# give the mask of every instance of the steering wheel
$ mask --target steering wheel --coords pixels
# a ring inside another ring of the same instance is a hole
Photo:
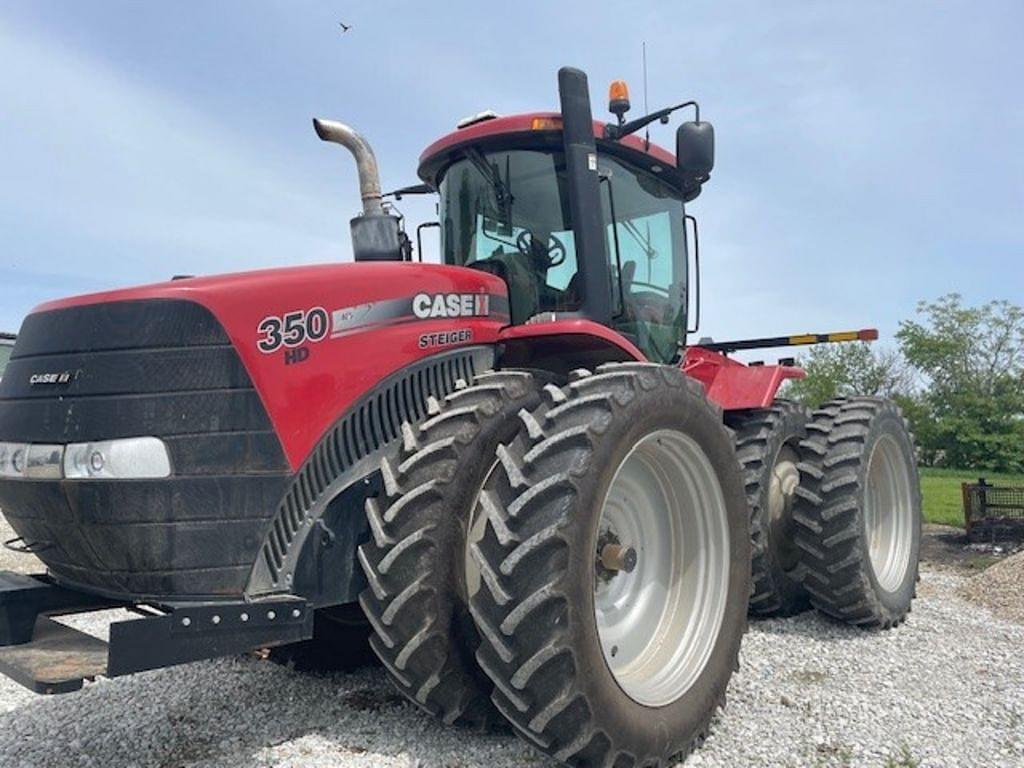
[[[551,245],[545,244],[546,252],[544,256],[546,268],[552,268],[561,265],[567,257],[567,251],[564,245],[553,233],[550,237]],[[533,234],[528,230],[523,229],[516,238],[516,248],[525,256],[535,256]]]

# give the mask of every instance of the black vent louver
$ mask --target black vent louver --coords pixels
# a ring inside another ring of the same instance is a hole
[[[386,380],[345,415],[318,444],[300,470],[283,498],[262,549],[262,560],[271,584],[261,584],[257,574],[251,586],[259,590],[281,588],[281,574],[288,572],[289,557],[311,510],[330,488],[338,486],[351,468],[373,456],[400,437],[403,422],[414,423],[426,417],[428,400],[431,396],[440,398],[452,392],[458,380],[468,381],[492,365],[493,353],[489,348],[474,348],[436,356],[408,368]]]

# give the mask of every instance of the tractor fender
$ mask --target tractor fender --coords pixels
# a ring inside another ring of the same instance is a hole
[[[497,342],[500,347],[500,367],[544,370],[563,376],[578,368],[593,369],[605,362],[647,361],[645,356],[634,344],[614,330],[593,321],[581,318],[569,318],[542,322],[530,322],[524,325],[506,327],[499,332]]]
[[[788,365],[748,365],[728,357],[719,352],[696,346],[687,348],[681,363],[683,372],[704,384],[708,398],[727,411],[743,410],[769,407],[774,401],[778,391],[785,380],[806,378],[806,372],[799,367]]]
[[[245,593],[248,598],[284,592],[302,595],[316,607],[354,601],[366,582],[356,562],[356,547],[369,534],[363,510],[366,497],[375,495],[388,480],[380,474],[380,459],[388,448],[404,438],[403,425],[426,418],[431,398],[442,399],[460,384],[494,367],[494,347],[481,345],[444,352],[417,361],[386,378],[361,397],[327,430],[293,477],[274,514],[249,577]]]

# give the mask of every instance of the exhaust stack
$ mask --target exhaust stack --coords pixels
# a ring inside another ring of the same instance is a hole
[[[581,70],[563,66],[558,73],[559,94],[563,127],[563,142],[572,221],[578,259],[582,297],[581,315],[604,325],[609,325],[612,317],[612,288],[609,275],[605,228],[602,218],[601,197],[596,145],[587,77]]]
[[[356,162],[363,212],[350,221],[353,257],[357,261],[407,261],[411,255],[408,245],[408,240],[401,228],[401,218],[385,210],[382,204],[382,191],[377,161],[373,151],[368,142],[354,129],[340,122],[313,118],[314,129],[321,140],[342,145],[351,152]]]
[[[373,215],[382,213],[381,201],[382,195],[378,166],[374,153],[368,142],[354,129],[340,122],[315,118],[313,122],[315,131],[321,140],[342,145],[351,152],[356,162],[364,214]]]

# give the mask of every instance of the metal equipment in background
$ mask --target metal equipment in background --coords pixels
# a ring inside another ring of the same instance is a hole
[[[961,484],[966,536],[971,542],[992,542],[1006,540],[1019,541],[1024,539],[1024,486],[995,485],[988,483],[985,478],[979,478],[976,483],[965,483]]]

